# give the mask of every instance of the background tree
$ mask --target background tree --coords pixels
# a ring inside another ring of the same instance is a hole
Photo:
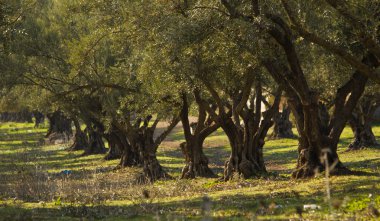
[[[252,16],[243,13],[238,10],[238,4],[234,4],[226,0],[222,2],[232,18],[236,18],[249,23],[253,24],[261,30],[265,30],[268,35],[278,44],[283,51],[279,51],[273,47],[276,50],[275,54],[284,54],[284,60],[276,59],[263,58],[263,62],[269,72],[279,85],[283,87],[286,92],[295,117],[298,131],[300,135],[299,144],[299,155],[297,169],[293,174],[294,177],[304,177],[313,176],[317,168],[323,168],[323,162],[320,162],[320,158],[323,154],[325,148],[328,152],[328,157],[329,165],[333,165],[336,171],[347,171],[340,162],[337,153],[337,145],[341,134],[352,111],[363,92],[367,79],[365,74],[358,72],[352,75],[351,79],[337,90],[334,105],[334,110],[328,124],[324,123],[328,113],[320,103],[319,95],[309,85],[300,60],[297,49],[298,42],[293,39],[294,34],[279,13],[257,4],[257,2],[252,2],[251,8],[255,9]],[[365,60],[369,64],[377,64],[370,54]],[[256,22],[255,17],[263,18],[263,22]],[[276,4],[271,4],[272,8]],[[261,13],[260,9],[265,9]]]
[[[372,85],[367,87],[366,91],[353,112],[351,119],[349,120],[349,124],[354,134],[354,141],[349,145],[348,150],[356,150],[367,147],[379,145],[376,139],[376,137],[372,130],[372,126],[374,122],[374,115],[376,111],[380,107],[379,86],[377,85]]]
[[[292,129],[293,125],[291,121],[290,120],[290,116],[291,112],[286,100],[287,99],[282,99],[280,105],[279,112],[275,114],[274,119],[273,131],[272,132],[269,137],[271,139],[292,138],[296,137],[293,133]]]

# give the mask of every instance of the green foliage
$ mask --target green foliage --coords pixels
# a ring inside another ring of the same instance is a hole
[[[235,105],[232,101],[247,83],[261,82],[268,97],[278,88],[261,63],[268,58],[289,67],[288,59],[267,30],[280,26],[266,17],[267,13],[279,16],[291,24],[281,2],[270,0],[260,1],[261,16],[253,16],[251,1],[225,1],[246,17],[237,17],[222,5],[223,1],[190,0],[184,1],[115,1],[111,0],[97,1],[73,0],[1,0],[0,5],[0,111],[39,110],[46,113],[61,109],[69,116],[77,118],[87,124],[95,121],[108,129],[113,122],[125,123],[149,115],[164,119],[171,119],[178,114],[182,104],[181,95],[199,91],[202,98],[212,105],[217,103],[213,89],[225,105]],[[363,37],[378,40],[379,32],[379,1],[361,0],[340,1],[342,7],[361,23],[360,28],[353,25],[338,11],[322,0],[305,1],[293,0],[287,1],[302,25],[359,60],[370,50],[362,44]],[[308,84],[326,104],[334,101],[337,91],[349,78],[356,69],[335,53],[300,36],[290,24],[292,39]],[[277,184],[294,165],[297,153],[295,140],[284,140],[276,142],[267,142],[265,152],[270,158],[269,164],[280,165],[278,171],[280,177],[268,177],[272,189],[246,188],[250,195],[262,199],[261,195],[274,193],[283,196],[279,203],[290,202],[285,211],[290,214],[296,204],[286,183]],[[240,193],[236,188],[229,192],[227,190],[238,183],[226,184],[202,179],[191,199],[191,203],[199,205],[202,196],[197,190],[208,191],[220,189],[227,192],[212,193],[221,203],[218,213],[230,216],[240,214],[237,209],[221,207],[253,206],[258,209],[259,203],[229,205],[225,197],[232,197]],[[164,149],[159,158],[168,169],[175,174],[179,174],[182,158]],[[206,154],[212,158],[220,154],[227,155],[229,146],[223,133],[219,130],[215,136],[209,138],[206,142],[217,142],[221,147],[217,150],[205,150]],[[58,170],[55,165],[75,168],[96,166],[70,160],[73,155],[62,157],[63,153],[58,151],[57,156],[65,162],[53,161],[48,163],[52,171]],[[298,193],[316,198],[317,203],[323,203],[321,194],[309,189],[315,184],[320,185],[320,180],[294,184],[305,191]],[[356,211],[368,207],[368,198],[356,198],[347,205],[348,211]],[[366,96],[378,97],[379,85],[370,81],[365,92]],[[347,153],[339,153],[356,168],[354,156]],[[182,132],[170,136],[177,142],[184,142]],[[170,184],[165,182],[155,184],[169,191]],[[165,199],[169,205],[177,200],[172,196]],[[48,147],[36,150],[43,152],[54,151]],[[191,113],[197,113],[197,105],[192,105]],[[64,202],[59,198],[54,202],[60,205]],[[84,160],[95,161],[99,159],[89,157]],[[300,202],[306,203],[308,197],[303,197]],[[189,183],[176,184],[181,188]],[[260,185],[266,185],[264,180],[259,180]],[[11,155],[13,150],[8,149],[6,153]],[[244,211],[245,216],[253,211]],[[279,184],[279,191],[273,191]],[[190,213],[184,209],[186,216]],[[193,104],[195,99],[189,98]],[[347,141],[343,133],[343,141]]]

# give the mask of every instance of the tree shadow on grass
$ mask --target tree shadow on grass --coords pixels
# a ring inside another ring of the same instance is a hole
[[[380,166],[380,159],[378,158],[376,159],[368,159],[359,161],[351,162],[346,162],[343,164],[349,168],[349,169],[353,170],[353,172],[358,169],[368,169],[372,167],[373,168],[379,168]],[[359,171],[358,174],[362,173],[366,173],[364,172]],[[355,175],[357,174],[352,174]]]
[[[79,220],[83,218],[92,219],[120,218],[124,219],[149,220],[158,217],[165,220],[170,216],[172,218],[201,219],[207,217],[203,214],[214,214],[214,218],[221,218],[227,220],[235,218],[243,220],[249,219],[253,216],[272,219],[280,215],[287,220],[291,217],[295,217],[297,208],[302,208],[306,204],[315,204],[322,207],[322,211],[326,211],[329,205],[325,200],[325,195],[324,191],[308,192],[299,192],[295,189],[290,188],[283,191],[274,191],[269,194],[255,193],[251,195],[245,195],[241,193],[224,193],[208,197],[204,196],[188,197],[177,198],[163,203],[159,198],[148,198],[142,194],[140,198],[136,198],[132,201],[128,201],[130,205],[109,205],[105,204],[95,205],[78,205],[62,202],[62,205],[58,205],[52,208],[44,208],[40,203],[35,209],[26,209],[20,206],[14,205],[4,205],[0,206],[0,213],[2,218],[13,219],[21,214],[22,216],[21,220],[32,219],[50,219],[54,217],[62,217]],[[362,197],[375,191],[369,187],[362,188],[368,184],[365,180],[356,180],[348,184],[344,183],[339,184],[339,189],[333,187],[332,195],[333,199],[342,199],[349,195],[353,197]],[[340,214],[344,211],[348,214],[343,205],[339,205],[336,209]],[[353,189],[358,191],[353,193]]]
[[[15,141],[33,141],[37,142],[42,139],[44,138],[45,133],[40,132],[42,133],[24,134],[26,133],[20,134],[9,134],[6,136],[2,136],[1,140],[4,141],[12,142]]]

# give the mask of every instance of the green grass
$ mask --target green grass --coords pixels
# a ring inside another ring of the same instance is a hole
[[[356,217],[357,220],[375,220],[371,207],[380,208],[380,177],[380,149],[375,147],[353,152],[344,152],[353,137],[352,133],[348,128],[344,130],[339,148],[339,155],[343,163],[353,170],[360,172],[355,175],[330,177],[332,209],[330,211],[326,197],[326,188],[324,174],[312,179],[294,180],[290,178],[290,173],[295,167],[297,156],[297,139],[270,140],[266,142],[264,155],[269,173],[265,178],[243,180],[239,179],[227,182],[220,182],[216,179],[199,178],[192,180],[178,180],[184,161],[178,145],[185,140],[180,129],[174,130],[159,149],[158,158],[164,167],[174,178],[173,180],[159,181],[152,185],[137,185],[133,182],[135,176],[142,168],[128,168],[117,171],[112,170],[118,161],[103,161],[103,155],[80,157],[81,152],[66,152],[67,145],[43,146],[38,143],[46,132],[46,128],[34,129],[32,124],[0,124],[0,220],[73,220],[90,219],[113,220],[176,220],[190,219],[201,220],[207,217],[225,220],[280,220],[299,219],[295,209],[309,203],[321,206],[320,210],[303,212],[303,218],[313,220],[342,220]],[[205,153],[210,159],[210,166],[220,177],[223,172],[223,164],[229,155],[230,149],[227,138],[220,129],[205,141]],[[59,173],[63,170],[72,170],[72,174],[68,176]],[[376,135],[380,135],[380,125],[373,128]],[[148,193],[149,197],[145,198],[143,192]]]

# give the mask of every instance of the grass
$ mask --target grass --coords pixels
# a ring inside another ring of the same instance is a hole
[[[236,180],[228,182],[220,182],[215,179],[198,178],[193,180],[178,180],[184,161],[178,144],[184,141],[181,130],[177,127],[159,149],[158,158],[162,165],[176,179],[165,181],[159,181],[152,185],[134,185],[133,178],[142,169],[138,168],[128,168],[118,171],[111,170],[119,161],[104,161],[101,155],[79,157],[81,152],[65,152],[66,145],[44,146],[39,144],[47,128],[34,129],[32,124],[13,124],[7,123],[0,126],[0,220],[80,220],[84,219],[117,220],[183,220],[187,219],[202,220],[212,219],[229,220],[299,220],[301,211],[303,219],[316,220],[346,220],[350,219],[363,220],[376,220],[375,209],[380,207],[380,149],[375,147],[353,152],[344,152],[352,138],[352,132],[348,129],[344,130],[339,148],[340,159],[351,169],[362,172],[349,176],[334,176],[329,178],[332,197],[330,209],[326,200],[326,188],[323,174],[313,179],[301,180],[290,179],[290,173],[295,167],[297,156],[297,139],[287,139],[267,141],[264,154],[269,175],[260,179]],[[229,155],[230,149],[227,138],[220,129],[205,141],[205,153],[210,159],[210,166],[221,177],[223,170],[223,164]],[[316,204],[322,208],[318,210],[301,210],[304,204]],[[380,125],[373,128],[376,135],[380,135]],[[72,170],[70,175],[61,174],[61,170]]]

